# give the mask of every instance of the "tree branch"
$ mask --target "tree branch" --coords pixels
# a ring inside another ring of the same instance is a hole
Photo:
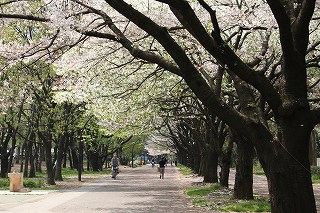
[[[211,110],[223,117],[229,125],[233,126],[243,133],[246,134],[246,123],[250,121],[245,117],[235,110],[223,102],[220,98],[216,96],[212,89],[202,77],[198,70],[194,66],[188,57],[185,52],[175,41],[168,33],[167,30],[153,22],[153,21],[132,7],[122,0],[105,0],[108,4],[139,27],[154,37],[165,49],[174,60],[180,68],[183,73],[183,77],[189,86],[201,101],[207,106],[211,107]],[[239,130],[239,123],[242,123],[243,128]]]
[[[50,21],[50,19],[38,17],[37,16],[29,15],[12,14],[6,14],[0,13],[0,18],[7,18],[18,19],[29,20],[33,21],[46,22]]]
[[[283,51],[284,55],[284,59],[287,61],[294,61],[293,53],[294,49],[292,34],[291,29],[291,22],[289,17],[284,7],[281,3],[281,1],[275,0],[267,0],[268,5],[269,5],[276,20],[279,26],[281,44]]]
[[[214,37],[212,37],[208,34],[193,10],[190,6],[186,1],[172,0],[171,6],[172,10],[176,16],[182,24],[186,24],[186,28],[201,44],[213,57],[215,57],[222,66],[227,65],[229,69],[237,75],[242,79],[254,87],[263,95],[265,99],[274,111],[277,111],[281,104],[281,100],[280,96],[273,86],[270,83],[266,77],[253,70],[238,57],[228,44],[224,42],[217,30],[218,29],[214,29]],[[215,15],[212,12],[211,15]],[[216,28],[218,27],[216,24]]]

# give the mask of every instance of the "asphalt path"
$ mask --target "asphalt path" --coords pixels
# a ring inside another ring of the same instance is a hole
[[[181,176],[176,167],[167,166],[164,179],[160,179],[156,167],[152,168],[150,164],[145,166],[136,168],[122,168],[116,180],[112,179],[110,176],[98,179],[93,183],[87,183],[83,186],[74,190],[69,190],[52,192],[44,195],[36,195],[14,194],[0,195],[0,212],[15,212],[42,213],[51,212],[55,213],[74,212],[78,213],[83,212],[128,213],[177,213],[200,212],[206,212],[192,206],[191,200],[183,192],[184,188],[188,186],[194,178],[189,179]]]

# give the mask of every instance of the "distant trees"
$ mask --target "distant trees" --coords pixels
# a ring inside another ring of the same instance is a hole
[[[66,167],[67,159],[69,160],[71,168],[78,169],[81,155],[80,144],[84,142],[82,151],[85,152],[88,162],[88,168],[97,171],[102,169],[102,164],[107,161],[107,156],[122,148],[125,143],[129,141],[131,137],[125,138],[112,139],[113,135],[103,135],[103,127],[97,124],[99,120],[89,118],[86,114],[85,103],[74,103],[66,101],[61,102],[55,99],[55,94],[61,90],[65,89],[61,77],[56,74],[54,68],[50,65],[39,61],[35,61],[28,64],[20,63],[5,72],[1,75],[3,87],[0,95],[5,102],[2,102],[3,106],[2,110],[0,123],[1,129],[1,177],[6,177],[6,173],[11,172],[12,163],[21,163],[21,170],[25,177],[35,177],[35,171],[42,171],[41,165],[44,160],[46,161],[47,184],[55,184],[55,180],[63,180],[62,175],[62,167]]]

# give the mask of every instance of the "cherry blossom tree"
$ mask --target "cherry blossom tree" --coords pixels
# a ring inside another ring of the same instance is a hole
[[[46,36],[31,43],[36,49],[6,42],[2,49],[9,50],[11,44],[16,46],[14,54],[6,50],[4,57],[13,58],[20,56],[25,58],[49,56],[49,59],[55,59],[67,50],[75,46],[88,45],[101,48],[107,56],[117,52],[119,59],[125,59],[130,53],[134,61],[140,60],[151,63],[183,78],[190,88],[206,107],[255,147],[268,180],[272,208],[272,212],[316,212],[315,202],[312,187],[308,154],[310,132],[320,121],[320,111],[317,105],[309,102],[318,99],[317,93],[311,93],[311,89],[319,88],[317,73],[319,69],[319,16],[319,10],[315,0],[294,1],[238,1],[224,0],[207,3],[203,0],[192,1],[180,0],[171,0],[145,1],[123,0],[83,1],[74,0],[70,1],[30,2],[10,1],[15,7],[8,7],[5,2],[2,6],[6,11],[0,15],[7,24],[12,20],[21,19],[40,22],[48,29]],[[212,73],[217,72],[218,68],[230,76],[240,98],[241,93],[241,112],[234,109],[215,87],[216,80],[212,78]],[[15,11],[24,7],[27,14]],[[267,115],[273,123],[267,122]],[[202,59],[207,63],[198,63]],[[108,57],[100,59],[108,60]],[[82,49],[84,55],[86,50]]]

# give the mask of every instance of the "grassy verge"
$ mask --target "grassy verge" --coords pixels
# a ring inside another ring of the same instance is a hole
[[[255,199],[253,200],[240,200],[234,203],[231,203],[217,209],[218,210],[228,212],[232,211],[233,212],[270,212],[271,210],[270,203],[265,199]]]
[[[209,208],[216,211],[225,212],[270,212],[271,208],[270,204],[267,198],[261,197],[256,196],[254,200],[239,200],[233,199],[233,190],[228,188],[223,187],[217,183],[212,184],[200,182],[192,183],[192,187],[186,189],[185,194],[192,198],[192,202],[194,206]],[[182,175],[188,175],[192,174],[192,170],[180,164],[179,169]],[[255,171],[258,174],[264,175],[263,171],[257,166]]]
[[[261,197],[257,197],[253,200],[239,200],[233,199],[232,195],[233,193],[231,189],[220,186],[218,183],[212,184],[199,183],[195,183],[195,187],[188,188],[185,192],[188,196],[192,197],[193,201],[193,205],[200,207],[204,207],[209,208],[213,210],[224,212],[267,212],[271,211],[270,202],[265,198]]]
[[[265,174],[259,162],[255,162],[253,166],[253,174],[257,175],[261,175],[264,176]]]
[[[178,164],[177,167],[178,167],[181,174],[184,175],[192,175],[193,173],[192,169],[189,168],[181,164]]]
[[[36,177],[34,178],[25,178],[23,179],[23,183],[24,187],[33,190],[58,190],[62,188],[59,184],[55,185],[47,185],[46,182],[47,175],[45,172],[39,173],[41,172],[36,172]],[[78,173],[76,169],[64,168],[62,170],[63,181],[60,182],[77,182],[78,180]],[[82,178],[87,180],[94,177],[105,176],[110,174],[111,170],[107,169],[108,170],[98,171],[99,172],[87,171],[88,170],[83,171],[81,176]],[[10,181],[9,178],[0,178],[0,190],[9,190],[10,185]]]
[[[312,183],[317,184],[319,184],[320,182],[320,167],[315,166],[311,166],[311,167]]]

